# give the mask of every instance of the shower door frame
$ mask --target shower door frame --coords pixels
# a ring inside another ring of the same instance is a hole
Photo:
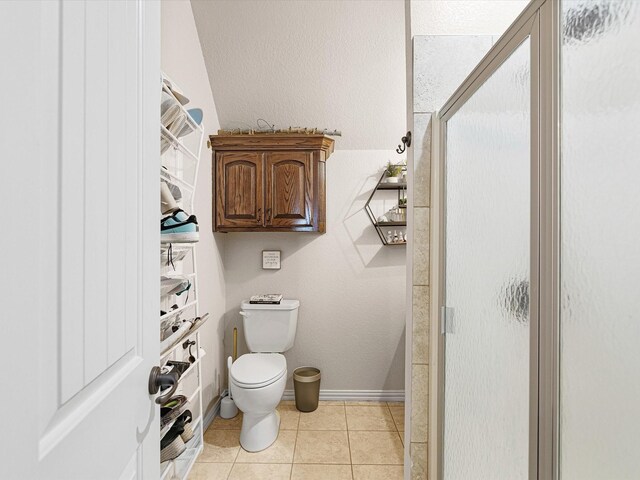
[[[446,265],[445,254],[446,185],[445,181],[447,122],[502,65],[527,37],[531,40],[531,113],[530,152],[531,158],[530,322],[529,445],[529,480],[553,480],[558,478],[558,421],[559,283],[559,135],[560,125],[558,88],[559,82],[559,43],[560,0],[532,0],[526,8],[490,50],[434,117],[434,174],[435,184],[432,190],[432,224],[433,276],[439,280],[434,283],[432,318],[438,319],[434,326],[438,341],[436,345],[437,367],[432,385],[437,389],[437,394],[431,396],[431,411],[436,412],[437,428],[432,430],[431,445],[438,447],[430,452],[430,478],[444,480],[444,448],[445,336],[442,332],[441,307],[445,306]]]

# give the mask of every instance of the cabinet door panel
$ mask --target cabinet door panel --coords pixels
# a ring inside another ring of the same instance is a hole
[[[309,226],[313,225],[313,185],[312,152],[274,152],[266,154],[266,225],[274,227]]]
[[[216,153],[217,181],[216,226],[224,228],[258,227],[263,225],[264,212],[263,203],[263,165],[262,154],[253,152]]]

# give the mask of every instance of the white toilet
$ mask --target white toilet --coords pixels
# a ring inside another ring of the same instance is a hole
[[[282,397],[287,379],[287,367],[285,357],[280,353],[287,351],[293,346],[296,330],[299,304],[299,300],[282,300],[280,304],[251,304],[247,301],[241,304],[245,339],[251,353],[240,356],[232,365],[230,375],[230,387],[233,398],[237,406],[243,413],[243,420],[240,438],[240,443],[245,450],[252,452],[263,450],[272,444],[278,436],[280,419],[276,408]]]

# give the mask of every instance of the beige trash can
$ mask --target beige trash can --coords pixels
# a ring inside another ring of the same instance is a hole
[[[314,367],[300,367],[294,370],[293,374],[295,398],[296,408],[302,412],[311,412],[317,409],[319,401],[319,396],[321,375],[320,370]]]

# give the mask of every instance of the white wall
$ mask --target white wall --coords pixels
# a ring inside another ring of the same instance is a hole
[[[257,119],[263,118],[281,127],[306,126],[343,130],[344,137],[337,139],[339,149],[388,149],[394,147],[403,132],[405,111],[404,4],[397,0],[305,0],[301,1],[279,0],[192,0],[193,7],[221,123],[224,128],[255,127]]]
[[[225,309],[225,286],[222,260],[224,235],[212,233],[211,174],[211,151],[206,147],[207,133],[216,130],[219,126],[216,108],[210,86],[191,7],[189,1],[173,0],[162,0],[161,43],[162,41],[161,64],[163,71],[183,89],[190,99],[189,107],[200,107],[204,112],[205,137],[200,162],[200,167],[195,200],[195,214],[198,218],[200,233],[200,240],[197,249],[200,312],[210,312],[209,321],[201,328],[201,337],[203,346],[207,352],[202,364],[203,406],[206,412],[212,405],[224,386],[225,368],[223,362],[222,342],[223,338],[222,321]]]
[[[201,43],[222,127],[252,127],[262,117],[282,127],[301,125],[342,129],[343,137],[336,138],[336,150],[327,163],[327,234],[234,233],[226,235],[224,260],[226,288],[225,349],[231,353],[232,327],[240,323],[237,313],[241,300],[258,293],[279,292],[302,301],[299,328],[294,348],[287,354],[289,370],[309,363],[323,370],[322,389],[403,390],[404,380],[405,247],[383,247],[362,208],[385,162],[401,160],[393,150],[406,130],[404,4],[395,0],[367,1],[317,0],[293,1],[280,0],[212,1],[191,0]],[[261,250],[281,248],[284,258],[281,272],[261,270]],[[240,327],[240,352],[246,351]]]
[[[301,303],[295,347],[286,354],[290,376],[295,367],[306,365],[318,366],[322,371],[322,390],[403,390],[404,383],[405,247],[383,247],[363,208],[387,160],[400,157],[392,150],[342,150],[334,153],[327,161],[327,234],[275,233],[227,233],[224,262],[227,287],[226,350],[230,353],[232,328],[239,325],[240,353],[246,352],[238,310],[241,301],[256,293],[283,293],[286,297],[299,299]],[[263,249],[278,249],[282,251],[282,267],[280,271],[261,270],[261,253]],[[376,203],[380,214],[397,202],[391,193]]]

